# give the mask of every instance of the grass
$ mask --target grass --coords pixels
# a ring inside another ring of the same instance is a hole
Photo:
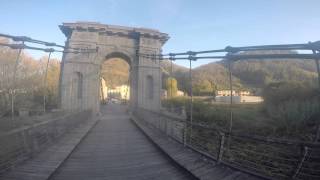
[[[233,125],[232,132],[240,134],[259,136],[263,138],[279,138],[284,140],[313,141],[315,133],[315,125],[319,119],[319,102],[306,100],[308,101],[293,101],[282,103],[281,106],[272,106],[263,103],[257,104],[235,104],[232,106],[233,118]],[[292,170],[296,168],[298,163],[301,158],[301,147],[294,144],[291,145],[266,142],[237,136],[229,136],[225,137],[223,161],[240,166],[257,173],[281,179],[288,176],[288,180],[292,175]],[[227,131],[229,130],[230,120],[230,104],[211,103],[205,99],[195,99],[193,105],[193,116],[194,122],[205,124]],[[218,157],[221,136],[217,135],[217,131],[194,127],[191,135],[190,128],[187,132],[187,139],[192,136],[188,143],[195,148],[206,152],[214,157]],[[186,106],[187,112],[189,112],[189,99],[185,97],[169,99],[163,101],[163,107],[178,106]],[[306,159],[305,164],[310,164],[309,169],[318,169],[318,166],[312,164],[313,156],[318,157],[318,149],[315,147],[310,155],[310,160]],[[308,176],[311,172],[302,172]],[[315,120],[303,117],[313,117]]]
[[[314,132],[309,128],[304,126],[307,120],[301,120],[300,129],[298,132],[296,129],[290,129],[291,125],[289,124],[297,124],[297,120],[293,119],[284,121],[287,122],[283,124],[284,118],[280,116],[274,116],[277,112],[275,111],[270,117],[270,112],[267,112],[265,103],[260,103],[258,104],[233,104],[232,107],[233,119],[233,123],[232,132],[257,135],[267,137],[287,138],[291,139],[300,140],[307,140],[311,141]],[[231,108],[229,104],[210,103],[207,99],[199,99],[195,98],[193,102],[193,116],[194,122],[199,122],[216,127],[223,130],[228,131],[230,124],[230,116]],[[172,106],[176,107],[180,107],[182,106],[186,107],[187,113],[189,115],[190,99],[187,97],[177,97],[175,98],[163,100],[162,106],[170,108]],[[282,130],[286,128],[286,131]]]

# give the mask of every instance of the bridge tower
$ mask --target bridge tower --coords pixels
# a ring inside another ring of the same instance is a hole
[[[63,110],[73,111],[78,110],[85,110],[92,109],[95,113],[100,110],[99,93],[101,66],[104,61],[113,58],[120,58],[126,61],[130,67],[130,108],[141,108],[155,111],[159,111],[161,104],[160,97],[161,85],[161,72],[159,60],[144,57],[140,54],[160,54],[162,46],[169,38],[167,34],[151,29],[127,27],[110,25],[106,25],[98,23],[83,22],[65,23],[59,27],[67,38],[66,45],[67,49],[62,58],[60,80],[60,105]],[[78,53],[78,54],[67,52],[77,49],[88,49],[87,53]]]

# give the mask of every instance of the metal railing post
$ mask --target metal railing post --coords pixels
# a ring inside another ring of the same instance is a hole
[[[165,130],[167,137],[169,135],[168,132],[168,118],[165,118]]]
[[[18,53],[16,59],[13,73],[13,77],[11,91],[11,112],[12,120],[14,120],[14,116],[15,110],[14,111],[15,106],[14,108],[15,94],[16,76],[19,63],[21,54],[22,53],[22,49],[21,47],[18,51]],[[24,45],[24,41],[22,41],[23,46]]]
[[[183,143],[185,147],[187,144],[187,119],[185,119],[184,129],[183,134]]]
[[[222,161],[224,146],[225,138],[225,134],[226,133],[220,132],[220,140],[219,149],[217,157],[217,162],[218,164]]]
[[[192,139],[192,133],[193,133],[192,131],[193,126],[192,128],[193,121],[193,87],[192,87],[193,85],[192,80],[193,82],[192,75],[192,61],[195,61],[196,59],[196,53],[191,51],[188,52],[189,58],[188,56],[189,62],[189,74],[190,88],[189,86],[190,94],[190,131],[189,140],[191,143]]]
[[[46,65],[45,76],[44,75],[43,86],[44,89],[43,94],[44,92],[43,97],[43,112],[46,113],[46,91],[47,83],[48,69],[50,61],[51,53],[52,53],[50,50],[48,57]]]
[[[185,119],[183,131],[183,145],[186,146],[187,132],[187,117],[185,107],[182,108],[182,113],[185,118],[183,119]]]
[[[318,90],[320,94],[320,69],[319,58],[315,58],[314,60],[315,60],[316,67],[318,75]],[[318,142],[320,138],[320,125],[319,123],[316,131],[316,134],[314,140],[314,142]],[[313,54],[316,55],[317,55],[317,54],[316,50],[312,50]],[[319,98],[320,100],[320,97],[318,97]],[[319,54],[319,51],[318,52]]]
[[[230,139],[233,127],[233,94],[234,96],[233,91],[233,82],[232,75],[233,77],[232,72],[232,63],[230,58],[226,59],[228,60],[228,64],[229,78],[230,94],[230,106],[229,104],[230,111],[229,128],[229,134],[227,142],[227,149],[229,150],[230,143]],[[229,56],[232,53],[228,53]]]
[[[292,177],[292,179],[295,179],[299,174],[303,164],[307,157],[309,149],[307,146],[304,146],[302,156],[296,169]]]

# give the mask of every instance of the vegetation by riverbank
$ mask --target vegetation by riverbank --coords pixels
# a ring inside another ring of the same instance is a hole
[[[319,95],[316,89],[307,90],[302,88],[298,85],[294,84],[284,84],[280,85],[272,84],[268,90],[264,91],[266,100],[264,103],[256,104],[233,104],[232,107],[228,104],[210,103],[204,99],[195,99],[193,102],[193,116],[194,122],[203,123],[220,129],[224,131],[228,131],[230,126],[230,114],[232,109],[232,132],[270,137],[283,138],[297,140],[314,141],[320,118],[319,112],[320,110]],[[176,107],[174,108],[186,107],[187,115],[190,111],[190,101],[189,97],[176,97],[169,99],[163,100],[162,105],[167,108]],[[296,89],[292,88],[296,85]],[[296,90],[300,88],[300,91]]]

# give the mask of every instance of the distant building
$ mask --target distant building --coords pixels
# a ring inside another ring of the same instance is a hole
[[[184,92],[179,90],[178,89],[176,96],[184,96]]]
[[[260,103],[264,101],[262,97],[260,96],[233,96],[232,101],[233,99],[233,103],[237,104],[238,103]],[[231,99],[231,96],[216,96],[215,98],[215,102],[226,103],[230,103]]]
[[[167,90],[163,89],[161,91],[161,98],[166,99],[168,96]],[[176,96],[183,96],[186,94],[182,91],[178,90],[176,94]]]
[[[263,98],[260,96],[252,96],[250,92],[251,91],[237,91],[233,90],[232,92],[233,98],[232,97],[233,103],[258,103],[263,102]],[[217,102],[226,103],[230,103],[231,101],[231,91],[229,90],[219,90],[221,91],[217,91],[217,96],[215,97],[215,101]]]
[[[240,96],[240,103],[260,103],[264,101],[263,97],[259,96]]]
[[[102,78],[101,77],[100,95],[101,100],[104,101],[107,99],[108,95],[108,88],[106,84],[106,81]]]
[[[217,96],[231,96],[231,90],[220,90],[218,91],[217,92]],[[232,94],[235,95],[236,91],[234,90],[233,89]]]
[[[249,96],[252,94],[248,91],[237,91],[233,90],[232,93],[233,96]],[[231,96],[231,90],[220,90],[218,91],[217,92],[217,96]]]
[[[248,91],[238,91],[238,95],[241,96],[249,96],[252,94]]]

